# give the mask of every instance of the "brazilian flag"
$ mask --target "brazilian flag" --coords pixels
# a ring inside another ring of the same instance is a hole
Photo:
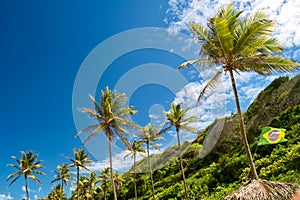
[[[265,127],[263,127],[262,130],[258,144],[258,146],[263,145],[270,144],[274,144],[282,142],[286,142],[287,140],[284,138],[285,134],[285,129],[281,128]]]

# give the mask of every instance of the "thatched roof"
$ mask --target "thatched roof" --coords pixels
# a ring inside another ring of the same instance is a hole
[[[261,180],[251,180],[245,184],[240,188],[224,198],[224,200],[292,200],[292,199],[296,193],[300,190],[300,187],[296,185],[284,183],[276,182]]]

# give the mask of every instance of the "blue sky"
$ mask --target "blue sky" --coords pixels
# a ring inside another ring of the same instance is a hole
[[[0,103],[0,123],[2,140],[0,146],[0,199],[8,199],[9,194],[15,199],[20,199],[24,193],[22,189],[23,182],[22,178],[9,188],[5,180],[7,175],[15,171],[5,165],[13,162],[12,155],[19,157],[21,150],[31,150],[40,154],[39,158],[43,160],[46,167],[43,171],[47,173],[47,177],[40,177],[44,183],[42,187],[29,182],[31,190],[31,199],[39,193],[39,197],[44,197],[48,192],[53,175],[50,171],[56,169],[57,165],[67,161],[65,156],[72,156],[72,149],[81,147],[81,140],[73,138],[77,132],[75,125],[74,115],[80,115],[81,106],[74,105],[74,92],[78,89],[73,85],[77,79],[81,69],[85,67],[84,61],[89,61],[93,56],[91,52],[96,52],[97,59],[101,60],[105,54],[110,54],[121,49],[123,44],[130,44],[135,42],[144,29],[139,29],[136,36],[127,41],[126,37],[120,43],[113,43],[116,35],[138,28],[151,27],[169,28],[187,33],[185,24],[192,20],[202,21],[195,14],[200,5],[205,5],[210,9],[215,6],[216,2],[207,0],[200,3],[194,0],[184,4],[180,1],[127,0],[129,1],[90,1],[86,4],[82,1],[32,1],[28,2],[20,1],[0,1],[1,16],[0,81],[1,98]],[[167,109],[171,101],[184,102],[188,106],[194,105],[194,101],[202,85],[211,72],[200,73],[194,69],[180,73],[174,70],[186,58],[185,53],[193,52],[194,42],[188,41],[186,49],[176,50],[176,43],[182,38],[178,36],[170,36],[171,40],[166,46],[153,49],[147,47],[139,49],[132,49],[126,54],[116,53],[119,57],[113,60],[109,65],[105,66],[105,70],[96,85],[89,86],[90,74],[83,75],[86,87],[95,87],[97,92],[93,95],[98,96],[99,90],[108,85],[113,88],[118,85],[118,81],[123,80],[119,85],[118,89],[128,92],[125,86],[139,85],[130,96],[129,104],[134,105],[140,112],[133,118],[142,125],[151,122],[161,121],[161,109]],[[200,128],[210,123],[215,117],[230,113],[232,109],[233,101],[227,97],[231,95],[226,78],[215,96],[208,99],[201,109],[195,109],[194,113],[202,116],[202,124]],[[258,93],[263,88],[275,77],[259,77],[250,73],[244,79],[238,78],[240,86],[242,104],[245,109]],[[290,25],[286,37],[281,33],[277,34],[284,39],[283,44],[291,44],[286,54],[299,62],[299,51],[295,51],[300,43],[296,36],[290,37],[295,32],[292,25],[300,25],[296,22]],[[214,98],[227,100],[223,110],[215,110],[219,105],[213,104]],[[96,169],[107,165],[105,152],[97,163]],[[82,99],[79,105],[90,106],[87,94],[80,94]],[[106,51],[96,49],[102,48],[105,41],[113,45]],[[174,88],[163,81],[172,81],[181,88]],[[150,68],[159,69],[156,74],[146,73]],[[116,159],[123,160],[123,154],[116,154]],[[137,77],[140,83],[131,82],[133,77]],[[160,145],[165,146],[173,142],[167,141]],[[128,161],[124,163],[116,163],[121,166],[128,165]],[[145,38],[155,39],[155,34]],[[161,77],[165,69],[168,74]],[[153,81],[145,81],[149,76]],[[97,143],[93,145],[90,149],[97,147]],[[280,19],[285,19],[282,15],[278,15]],[[279,8],[286,8],[278,3]],[[252,6],[257,6],[255,0]],[[186,16],[187,11],[192,14]],[[176,77],[173,81],[171,75]],[[276,12],[277,6],[272,11]],[[175,43],[174,48],[170,43]],[[207,17],[203,13],[202,18]]]

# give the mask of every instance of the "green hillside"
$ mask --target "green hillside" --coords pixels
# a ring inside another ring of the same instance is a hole
[[[245,123],[251,149],[259,175],[261,179],[285,182],[289,183],[300,184],[300,144],[299,140],[300,132],[300,75],[291,79],[284,77],[278,78],[271,83],[267,88],[260,93],[244,114]],[[190,197],[194,199],[214,200],[223,198],[239,187],[241,184],[249,179],[250,169],[249,169],[245,152],[239,132],[238,120],[236,114],[232,116],[217,120],[198,135],[197,139],[189,145],[186,143],[182,146],[190,146],[183,156]],[[176,151],[174,147],[169,147],[165,152],[152,156],[153,162],[157,169],[154,173],[155,190],[157,199],[181,199],[184,195],[183,183],[179,167],[179,160],[174,156]],[[261,131],[261,127],[266,125],[285,128],[286,134],[287,142],[273,145],[257,146],[257,142]],[[201,150],[204,138],[216,130],[220,120],[224,120],[221,134],[217,143],[209,154],[202,159]],[[151,186],[149,175],[140,173],[138,176],[137,187],[139,199],[151,199]],[[118,192],[118,199],[134,199],[134,194],[132,174],[127,172],[122,175],[125,180],[125,183]],[[160,163],[165,160],[169,160],[168,165],[160,169]],[[139,162],[139,169],[143,169],[143,160]],[[108,195],[108,200],[113,198]]]

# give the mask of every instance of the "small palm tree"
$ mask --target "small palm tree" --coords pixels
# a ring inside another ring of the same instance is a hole
[[[85,150],[83,149],[78,149],[78,151],[77,152],[75,147],[73,150],[74,158],[75,159],[67,157],[67,159],[71,161],[73,163],[69,165],[70,169],[71,167],[75,167],[76,169],[76,183],[77,199],[79,199],[79,184],[80,170],[85,170],[89,171],[88,166],[92,166],[91,165],[90,163],[93,161],[89,159],[89,154],[85,153]]]
[[[133,162],[134,178],[134,185],[135,199],[137,200],[137,195],[136,178],[136,157],[137,153],[145,153],[145,149],[141,147],[141,143],[139,142],[135,139],[132,144],[132,146],[126,148],[126,150],[128,150],[131,152],[124,157],[125,160],[128,156],[132,155],[130,156],[133,158]]]
[[[64,190],[63,187],[59,184],[56,185],[56,186],[52,188],[52,189],[48,195],[49,196],[45,199],[50,200],[67,200],[67,197],[65,193],[64,194]]]
[[[40,175],[44,175],[46,174],[38,170],[45,167],[41,164],[42,160],[37,160],[38,154],[34,154],[32,150],[27,152],[21,151],[21,159],[19,159],[14,156],[11,157],[17,162],[17,165],[11,164],[6,165],[10,166],[18,170],[18,172],[11,174],[7,177],[7,181],[11,179],[12,178],[14,178],[9,185],[10,186],[11,185],[22,176],[24,176],[25,186],[26,196],[27,200],[29,200],[28,185],[28,178],[33,180],[33,181],[37,183],[42,184],[42,181],[35,176],[35,174]]]
[[[118,172],[115,172],[113,175],[113,179],[115,186],[116,184],[116,189],[119,190],[123,184],[124,181],[125,183],[125,181],[122,177]]]
[[[178,146],[178,155],[180,159],[180,164],[182,175],[182,176],[184,183],[185,196],[188,200],[189,198],[186,181],[183,164],[182,158],[181,147],[180,137],[179,134],[180,130],[197,133],[196,132],[198,131],[196,129],[188,125],[191,123],[196,122],[200,119],[199,118],[194,116],[188,117],[187,116],[187,112],[190,110],[187,108],[181,108],[181,104],[180,103],[176,105],[173,103],[171,103],[171,108],[169,113],[165,112],[164,113],[168,121],[167,123],[169,126],[165,129],[168,129],[172,127],[175,127],[177,136]]]
[[[73,173],[68,172],[70,171],[70,166],[65,163],[62,165],[58,165],[57,167],[58,171],[53,171],[55,174],[55,179],[51,181],[51,183],[58,182],[56,181],[61,181],[61,188],[64,189],[64,185],[67,185],[69,181],[70,183],[71,175]]]
[[[150,155],[150,145],[156,149],[159,150],[160,148],[155,144],[155,140],[156,141],[164,138],[158,134],[162,133],[160,132],[162,131],[158,128],[155,128],[153,125],[149,124],[148,124],[140,131],[142,132],[138,134],[138,136],[141,140],[141,144],[142,143],[146,144],[147,148],[147,156],[149,168],[149,171],[151,180],[152,190],[152,194],[153,200],[155,200],[155,196],[154,185],[152,168],[151,164]]]
[[[102,190],[104,194],[104,199],[106,200],[107,190],[108,183],[109,181],[110,173],[110,169],[108,166],[107,168],[103,168],[101,171],[100,180]]]
[[[131,145],[125,135],[131,135],[126,128],[139,128],[139,126],[131,121],[131,115],[137,113],[137,110],[133,110],[133,106],[123,106],[127,100],[126,94],[120,94],[114,91],[111,91],[107,86],[105,91],[101,91],[101,100],[100,104],[96,102],[93,96],[90,95],[90,98],[93,104],[94,108],[93,109],[85,108],[82,110],[88,114],[97,121],[97,123],[89,126],[80,131],[76,136],[78,136],[84,133],[89,133],[88,137],[85,139],[84,144],[88,141],[92,139],[96,134],[104,133],[108,141],[108,145],[110,161],[110,171],[113,172],[112,159],[112,154],[111,143],[117,135],[125,145],[127,146]],[[111,173],[111,179],[113,188],[114,198],[116,200],[117,198],[115,185],[113,182],[113,173]]]
[[[276,38],[271,35],[274,29],[275,23],[267,18],[266,14],[260,11],[241,17],[242,11],[234,9],[232,4],[221,8],[213,17],[208,20],[207,27],[199,24],[191,23],[190,28],[201,45],[200,59],[185,62],[179,66],[179,69],[185,67],[195,64],[199,66],[214,65],[221,66],[222,69],[217,71],[213,78],[209,81],[200,94],[198,98],[198,102],[204,97],[207,90],[215,87],[218,80],[223,71],[230,76],[231,83],[238,113],[241,133],[242,138],[251,170],[255,179],[259,179],[257,173],[253,160],[247,139],[244,123],[239,101],[234,74],[239,74],[239,71],[253,71],[257,73],[266,75],[278,72],[288,72],[297,68],[300,64],[284,58],[277,54],[283,50],[283,47]]]
[[[89,200],[95,199],[95,197],[97,194],[97,189],[100,187],[97,185],[100,181],[100,180],[97,174],[92,172],[90,174],[89,172],[89,177],[88,177],[81,175],[79,179],[79,195],[80,199],[84,199]]]

